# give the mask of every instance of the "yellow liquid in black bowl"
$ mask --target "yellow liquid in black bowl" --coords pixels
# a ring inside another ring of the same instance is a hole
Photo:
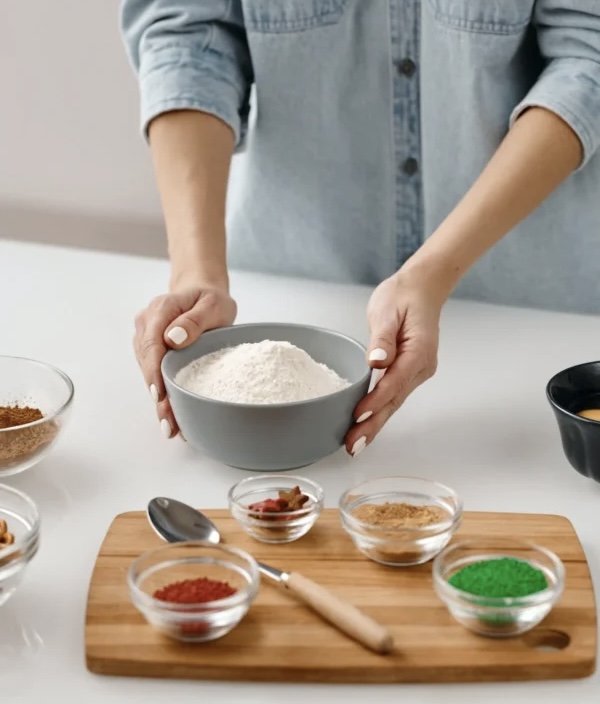
[[[600,422],[600,403],[597,407],[593,408],[588,408],[578,411],[577,415],[584,418],[598,422]]]

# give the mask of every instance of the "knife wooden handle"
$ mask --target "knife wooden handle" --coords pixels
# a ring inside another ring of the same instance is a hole
[[[389,653],[393,648],[394,644],[392,635],[387,629],[362,612],[349,602],[337,596],[329,590],[298,573],[290,572],[284,582],[286,588],[315,611],[319,613],[323,618],[354,639],[375,652],[382,654]]]

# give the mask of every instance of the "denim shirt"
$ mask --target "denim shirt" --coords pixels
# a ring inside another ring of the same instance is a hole
[[[229,264],[235,268],[343,282],[375,284],[395,272],[434,230],[472,185],[519,114],[529,106],[542,106],[556,113],[572,127],[583,145],[584,158],[579,168],[541,206],[491,250],[464,277],[454,295],[488,302],[600,314],[600,0],[122,0],[120,19],[124,44],[139,81],[143,135],[150,120],[164,111],[185,108],[211,112],[233,128],[237,144],[228,193],[227,217]]]

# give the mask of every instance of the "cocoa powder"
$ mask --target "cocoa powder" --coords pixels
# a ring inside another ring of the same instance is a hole
[[[9,469],[32,458],[46,446],[54,440],[58,432],[58,423],[53,420],[30,426],[28,424],[41,420],[45,417],[40,409],[29,406],[12,405],[14,406],[0,406],[0,471]]]
[[[10,428],[40,420],[44,417],[41,411],[37,408],[26,406],[22,407],[16,406],[9,407],[5,406],[0,406],[0,429]]]

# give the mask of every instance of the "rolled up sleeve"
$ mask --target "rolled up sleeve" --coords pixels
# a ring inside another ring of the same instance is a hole
[[[560,116],[578,136],[583,148],[583,158],[579,168],[583,168],[600,145],[600,0],[537,0],[534,18],[540,50],[547,63],[539,78],[525,97],[515,108],[510,117],[510,127],[528,107],[543,107]]]
[[[237,149],[242,144],[247,127],[250,89],[253,79],[251,62],[243,22],[240,0],[122,0],[120,17],[121,31],[127,54],[138,78],[140,97],[140,117],[142,133],[147,140],[149,123],[161,113],[181,109],[197,110],[211,114],[225,122],[234,131]]]

